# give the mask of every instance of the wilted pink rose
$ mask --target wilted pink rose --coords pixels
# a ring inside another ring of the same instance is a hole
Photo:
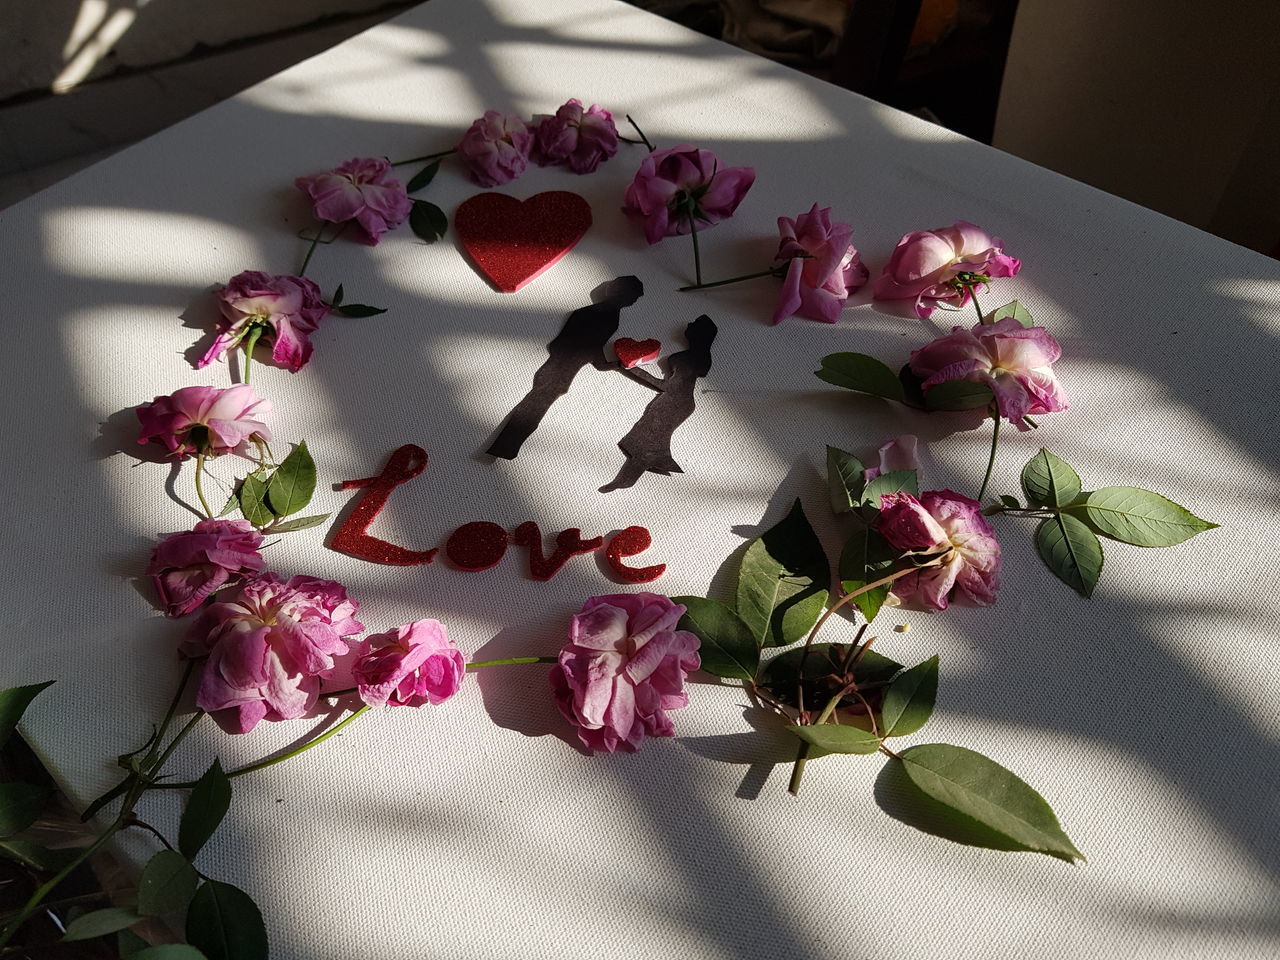
[[[687,705],[688,699],[683,689],[687,673],[700,667],[699,639],[691,633],[674,629],[686,608],[660,595],[641,593],[591,597],[570,625],[570,641],[560,652],[558,662],[549,675],[557,705],[566,718],[577,727],[580,740],[589,749],[611,752],[621,749],[632,753],[646,736],[672,736],[675,732],[666,711]]]
[[[923,492],[919,500],[907,493],[881,495],[878,531],[893,547],[910,553],[920,561],[937,560],[937,565],[925,567],[894,582],[892,590],[903,602],[915,602],[941,610],[947,609],[949,600],[959,596],[977,605],[988,605],[995,602],[1000,579],[1001,549],[978,502],[949,490]]]
[[[851,240],[853,232],[851,225],[841,222],[831,223],[830,208],[819,209],[816,202],[809,212],[794,218],[777,218],[781,241],[775,260],[788,262],[782,293],[773,316],[774,325],[793,314],[830,323],[836,322],[848,297],[866,282],[869,274]]]
[[[365,650],[356,661],[353,672],[360,698],[371,706],[421,706],[428,703],[434,705],[444,702],[458,691],[465,675],[466,658],[447,636],[444,626],[434,619],[423,619],[385,633],[369,636],[364,643]]]
[[[354,220],[364,232],[366,242],[375,246],[385,231],[396,227],[409,216],[411,202],[402,184],[391,175],[392,169],[388,161],[381,158],[352,158],[329,172],[295,178],[295,185],[310,197],[314,204],[314,215],[319,220],[340,223]]]
[[[994,393],[999,414],[1025,430],[1024,416],[1067,410],[1066,395],[1057,382],[1051,366],[1061,355],[1060,344],[1042,327],[1025,328],[1012,316],[990,324],[976,324],[970,329],[955,326],[952,332],[913,352],[908,360],[912,372],[922,379],[922,388],[926,393],[939,383],[962,380],[988,384]]]
[[[256,436],[265,441],[272,439],[270,432],[262,420],[271,410],[271,403],[257,397],[247,384],[223,389],[200,386],[184,387],[167,396],[161,396],[137,408],[136,412],[142,427],[138,443],[143,444],[153,441],[162,444],[172,455],[182,458],[199,453],[215,456],[230,452],[246,455],[251,438]]]
[[[611,113],[595,104],[585,111],[581,102],[574,97],[560,107],[554,116],[541,115],[534,117],[534,140],[531,156],[538,165],[567,164],[572,171],[579,174],[592,173],[601,162],[614,156],[618,148],[618,135]]]
[[[953,226],[909,233],[902,237],[884,270],[874,283],[873,294],[876,299],[914,299],[916,316],[926,320],[940,301],[959,306],[969,303],[970,295],[968,288],[958,289],[953,281],[962,271],[992,277],[1010,277],[1019,273],[1020,261],[1003,253],[1001,240],[990,236],[980,228],[964,221],[957,221]]]
[[[480,186],[491,187],[510,182],[526,171],[533,140],[533,134],[523,119],[513,115],[504,115],[495,110],[488,110],[470,126],[456,147],[459,155],[468,168],[472,180]]]
[[[364,629],[354,617],[360,605],[347,597],[345,588],[335,582],[297,575],[285,582],[270,572],[241,586],[234,594],[207,607],[180,648],[185,657],[207,656],[196,703],[208,712],[229,732],[246,733],[262,720],[297,719],[314,707],[322,678],[334,668],[334,658],[349,653],[347,639]]]
[[[878,465],[867,468],[863,476],[864,482],[868,482],[885,473],[907,470],[920,470],[917,452],[918,438],[913,435],[903,435],[887,442],[878,449],[879,458]]]
[[[625,191],[623,213],[642,226],[647,241],[652,245],[665,237],[691,232],[690,214],[697,219],[699,231],[730,217],[754,182],[756,172],[750,167],[731,168],[722,166],[713,152],[685,145],[651,153],[644,159],[633,181]]]
[[[151,579],[167,616],[178,617],[192,612],[209,596],[234,579],[254,576],[262,571],[264,563],[259,551],[264,538],[247,520],[202,520],[190,531],[171,534],[154,548],[146,573]]]
[[[318,286],[308,278],[286,275],[275,276],[256,271],[245,271],[233,277],[218,295],[221,315],[217,325],[217,339],[196,366],[202,369],[242,342],[255,324],[263,327],[260,342],[272,345],[272,361],[295,373],[307,363],[313,351],[309,336],[330,310]]]

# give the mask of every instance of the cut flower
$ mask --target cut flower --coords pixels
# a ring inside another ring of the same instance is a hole
[[[192,530],[169,535],[154,548],[146,573],[151,578],[167,617],[179,617],[194,611],[212,594],[235,579],[254,576],[263,570],[264,562],[260,553],[263,537],[248,521],[207,519],[198,522]]]
[[[465,676],[466,658],[447,636],[444,626],[434,619],[424,619],[381,634],[368,636],[361,644],[363,651],[352,668],[360,698],[372,707],[438,705],[451,697],[458,691]]]
[[[691,219],[697,219],[699,230],[731,217],[754,182],[756,172],[750,167],[725,168],[712,151],[682,145],[651,153],[644,159],[633,181],[625,191],[623,212],[641,226],[648,243],[654,244],[665,237],[692,232]]]
[[[1015,276],[1020,268],[1020,260],[1004,254],[1001,239],[992,237],[980,228],[966,221],[956,221],[952,226],[909,233],[902,237],[874,286],[873,297],[883,300],[912,299],[917,317],[927,319],[938,304],[945,303],[957,307],[967,304],[972,296],[969,287],[956,281],[962,272],[989,278]],[[975,285],[985,289],[985,280]]]
[[[257,397],[247,384],[223,389],[202,386],[184,387],[167,396],[160,396],[138,407],[136,412],[142,427],[138,443],[158,442],[179,459],[197,454],[215,456],[230,452],[248,456],[248,446],[255,437],[266,442],[271,439],[270,431],[261,419],[271,411],[271,403]]]
[[[218,295],[221,315],[217,327],[217,339],[196,365],[200,369],[223,356],[246,338],[255,324],[259,326],[263,341],[271,345],[273,361],[292,372],[298,372],[308,361],[313,350],[309,337],[330,310],[317,285],[308,278],[289,275],[270,275],[256,271],[245,271],[233,277]]]
[[[315,219],[337,223],[355,221],[361,229],[368,244],[376,245],[383,234],[403,222],[409,215],[411,202],[403,185],[391,175],[392,167],[384,158],[352,158],[329,172],[295,178],[295,185],[312,199]]]
[[[853,232],[852,225],[830,221],[830,208],[819,209],[816,202],[809,212],[794,218],[778,217],[780,244],[775,260],[787,263],[783,290],[773,316],[774,325],[793,315],[830,323],[835,323],[849,296],[867,281],[869,274],[851,240]]]
[[[905,492],[881,495],[878,531],[891,545],[926,565],[894,582],[891,592],[904,602],[912,602],[945,611],[950,600],[961,597],[976,605],[989,605],[995,602],[1000,579],[1001,548],[977,501],[948,490],[924,492],[919,499]]]

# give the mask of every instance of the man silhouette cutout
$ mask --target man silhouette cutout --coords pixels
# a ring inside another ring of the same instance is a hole
[[[610,281],[592,292],[599,301],[571,313],[560,332],[548,345],[549,357],[535,374],[531,389],[512,411],[486,453],[496,457],[514,460],[524,443],[534,432],[553,403],[567,392],[579,370],[588,365],[600,370],[612,369],[616,363],[605,360],[604,349],[619,328],[621,310],[634,304],[643,294],[643,286],[635,276],[623,276]]]

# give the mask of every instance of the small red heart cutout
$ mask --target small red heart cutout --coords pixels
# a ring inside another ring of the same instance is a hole
[[[454,215],[454,231],[475,266],[500,292],[515,292],[555,264],[578,243],[592,223],[591,207],[580,195],[566,191],[549,191],[537,194],[523,201],[504,194],[489,192],[471,197],[459,206]]]
[[[629,369],[638,365],[648,363],[657,359],[661,346],[660,341],[652,338],[640,341],[629,338],[619,338],[613,344],[615,353],[624,368]]]

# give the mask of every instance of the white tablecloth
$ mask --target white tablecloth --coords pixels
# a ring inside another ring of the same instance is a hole
[[[126,151],[0,216],[8,395],[4,685],[56,678],[22,728],[77,803],[113,783],[112,757],[142,742],[172,691],[181,626],[158,615],[141,572],[154,541],[194,519],[164,493],[169,469],[133,457],[134,406],[188,384],[227,384],[225,367],[194,371],[189,360],[212,323],[210,288],[243,270],[296,271],[309,218],[291,180],[357,155],[411,156],[447,147],[487,107],[530,116],[574,96],[635,117],[660,147],[691,141],[759,174],[737,216],[704,234],[704,266],[712,277],[764,269],[776,248],[775,218],[830,204],[877,271],[902,233],[968,219],[999,235],[1025,266],[986,301],[1022,300],[1060,340],[1071,408],[1030,433],[1007,432],[992,491],[1017,493],[1017,469],[1043,444],[1076,465],[1089,487],[1124,483],[1158,490],[1223,526],[1168,551],[1107,544],[1107,567],[1091,603],[1053,579],[1034,554],[1030,521],[999,520],[1007,573],[996,608],[894,614],[911,632],[883,634],[878,649],[908,663],[939,653],[943,677],[936,717],[914,740],[969,745],[1011,768],[1045,793],[1088,864],[955,845],[900,822],[878,758],[837,758],[811,763],[799,800],[786,795],[786,735],[758,736],[742,692],[698,682],[673,739],[646,743],[636,756],[584,756],[549,699],[543,666],[486,672],[447,706],[366,717],[306,757],[238,781],[231,815],[199,860],[204,872],[244,887],[264,908],[276,958],[620,958],[1273,957],[1278,951],[1280,666],[1275,565],[1280,265],[1208,235],[619,4],[595,0],[436,0]],[[432,456],[425,475],[397,490],[373,532],[415,549],[435,546],[470,519],[603,533],[642,523],[669,572],[651,587],[673,595],[723,590],[733,576],[725,558],[801,498],[833,553],[839,539],[825,506],[824,443],[867,454],[889,436],[914,431],[926,442],[925,487],[977,490],[989,435],[822,384],[811,375],[824,353],[852,349],[898,363],[943,327],[884,313],[859,293],[835,326],[795,319],[770,327],[774,280],[691,294],[688,239],[648,247],[618,209],[643,148],[627,147],[592,176],[535,168],[503,191],[577,190],[591,202],[596,226],[561,264],[516,295],[493,293],[466,264],[452,238],[426,247],[402,227],[374,249],[343,241],[320,250],[309,272],[325,290],[389,308],[376,319],[327,319],[303,373],[255,366],[254,386],[275,403],[275,435],[309,442],[322,473],[316,508],[340,512],[353,498],[330,485],[375,473],[395,446],[417,442]],[[621,462],[616,446],[648,395],[619,376],[583,375],[515,461],[491,463],[479,454],[544,357],[546,342],[601,281],[631,272],[647,289],[618,332],[678,349],[685,324],[704,311],[719,323],[713,367],[672,449],[686,473],[599,495]],[[291,535],[270,550],[273,567],[345,582],[371,631],[431,615],[475,658],[554,653],[584,598],[620,590],[591,558],[577,558],[547,584],[526,578],[518,553],[488,572],[377,566],[327,550],[323,530]],[[183,754],[193,775],[216,753],[228,767],[267,755],[311,729],[303,720],[232,739],[205,725]],[[448,161],[425,196],[451,211],[478,190]],[[147,818],[173,826],[176,796],[145,802]],[[190,465],[173,488],[190,498]]]

